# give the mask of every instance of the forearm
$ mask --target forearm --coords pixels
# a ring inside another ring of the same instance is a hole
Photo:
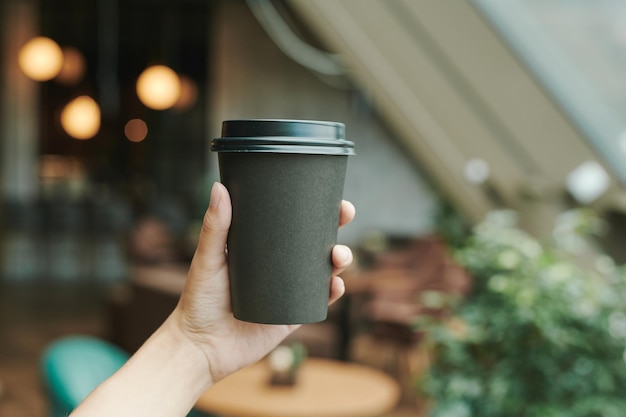
[[[212,383],[207,360],[200,350],[183,337],[179,328],[175,311],[122,368],[101,385],[72,413],[70,417],[111,417],[140,417],[144,416],[157,417],[166,417],[185,416],[199,397]]]

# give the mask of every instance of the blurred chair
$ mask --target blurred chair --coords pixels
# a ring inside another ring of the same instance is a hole
[[[114,373],[127,361],[130,356],[126,351],[108,342],[94,337],[84,336],[68,336],[55,341],[44,351],[41,364],[44,381],[50,394],[51,408],[50,417],[65,417],[101,383]],[[207,415],[196,410],[192,410],[187,417],[201,417]]]
[[[52,343],[44,352],[42,360],[42,370],[44,381],[50,393],[51,408],[51,417],[63,417],[68,415],[83,399],[101,383],[121,367],[129,359],[129,354],[117,347],[105,341],[93,337],[83,336],[68,336]]]
[[[109,301],[109,324],[111,340],[117,345],[129,352],[135,352],[172,312],[178,302],[180,292],[169,291],[155,286],[132,282],[130,284],[116,288],[111,294]],[[150,271],[155,273],[158,279],[159,271]]]
[[[349,356],[351,360],[369,365],[387,372],[397,379],[402,388],[401,405],[413,408],[421,404],[417,396],[414,384],[417,376],[428,367],[428,351],[421,342],[423,334],[415,325],[419,317],[449,318],[452,300],[465,295],[471,286],[471,278],[463,268],[455,263],[445,242],[439,236],[426,236],[405,241],[366,255],[369,261],[367,270],[346,271],[342,276],[346,282],[346,293],[351,296],[354,310],[352,314],[360,319],[362,328],[351,341]]]

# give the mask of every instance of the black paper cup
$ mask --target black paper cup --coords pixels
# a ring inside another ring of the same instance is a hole
[[[228,258],[232,307],[235,318],[245,321],[270,324],[297,324],[323,321],[327,316],[329,291],[332,269],[331,252],[336,240],[348,156],[354,155],[354,143],[345,140],[345,126],[335,122],[288,120],[232,120],[223,122],[222,137],[211,141],[211,150],[218,153],[221,181],[229,191],[233,207],[232,222],[228,238]]]

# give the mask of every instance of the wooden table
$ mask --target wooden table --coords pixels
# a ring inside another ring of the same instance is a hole
[[[243,369],[223,380],[205,392],[196,404],[197,408],[204,411],[235,417],[366,417],[379,415],[393,408],[399,399],[400,389],[395,380],[380,371],[360,365],[313,358],[308,358],[299,370],[296,385],[287,387],[269,385],[271,373],[267,362],[262,361]]]

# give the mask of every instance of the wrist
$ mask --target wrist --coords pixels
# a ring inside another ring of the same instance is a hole
[[[186,415],[195,404],[204,391],[213,384],[206,357],[196,346],[185,338],[177,322],[177,314],[176,310],[127,362],[124,366],[102,384],[73,412],[72,416],[104,417],[113,415],[120,416],[165,416]]]
[[[182,367],[191,374],[187,374],[202,388],[202,392],[215,383],[212,373],[210,363],[206,354],[198,344],[184,329],[183,317],[180,310],[177,306],[158,331],[163,331],[164,337],[168,339],[172,346],[174,354],[180,361]]]

